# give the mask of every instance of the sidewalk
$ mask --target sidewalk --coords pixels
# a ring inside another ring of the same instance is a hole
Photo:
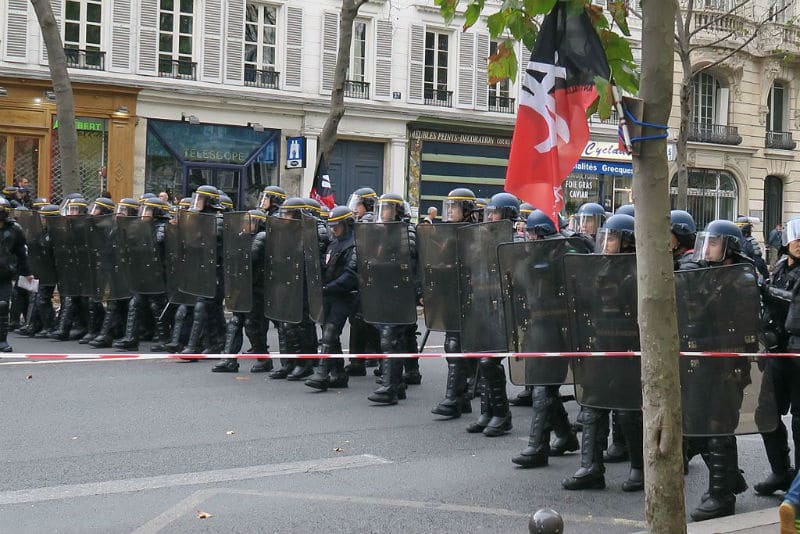
[[[687,534],[727,534],[731,533],[744,534],[756,534],[779,533],[778,506],[772,508],[734,515],[718,519],[687,524]],[[644,531],[636,534],[647,534]]]

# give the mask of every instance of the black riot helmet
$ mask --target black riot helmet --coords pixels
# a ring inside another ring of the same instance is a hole
[[[278,212],[278,216],[285,219],[302,219],[302,214],[314,209],[314,207],[306,202],[305,199],[297,197],[289,197],[282,204]]]
[[[335,206],[330,212],[327,221],[328,228],[333,232],[335,237],[340,238],[349,235],[352,231],[356,222],[354,213],[346,206]],[[341,227],[342,233],[338,235],[339,229]]]
[[[577,226],[576,230],[580,233],[593,236],[597,234],[598,229],[602,226],[606,219],[606,214],[605,210],[600,204],[594,203],[584,203],[579,208],[575,215],[577,220]]]
[[[520,212],[520,220],[527,220],[527,217],[537,208],[528,202],[524,202],[520,204],[519,212]]]
[[[506,192],[501,192],[492,196],[485,209],[484,221],[510,220],[515,220],[519,218],[520,200],[515,196]]]
[[[375,222],[384,222],[402,221],[406,215],[406,204],[404,199],[401,195],[393,193],[384,193],[377,201],[375,208]]]
[[[670,228],[671,232],[675,237],[679,245],[686,249],[691,249],[695,244],[697,229],[696,224],[691,214],[683,210],[672,210],[670,213]]]
[[[478,223],[483,222],[485,213],[486,206],[488,205],[488,199],[484,198],[477,198],[475,202],[475,209],[472,216],[473,221]]]
[[[257,209],[248,210],[249,228],[242,229],[249,233],[255,234],[264,230],[266,225],[267,214],[263,210]]]
[[[287,195],[284,189],[278,186],[272,185],[264,188],[259,197],[258,204],[259,209],[263,210],[270,215],[276,212],[281,205],[286,200]]]
[[[224,193],[220,193],[220,203],[222,210],[226,212],[234,210],[234,204],[232,200],[228,195]]]
[[[63,210],[63,209],[70,200],[77,199],[83,199],[83,195],[80,193],[75,192],[77,193],[69,193],[64,196],[60,204],[59,203],[59,208]]]
[[[11,218],[11,214],[12,210],[11,203],[4,196],[0,196],[0,222],[3,222]]]
[[[308,197],[304,197],[303,199],[305,203],[310,207],[302,212],[308,216],[312,217],[319,220],[323,220],[323,213],[322,206],[318,200]]]
[[[707,225],[704,231],[698,232],[692,257],[693,261],[705,261],[711,263],[722,263],[725,259],[740,255],[744,238],[740,228],[732,221],[718,219],[711,222]]]
[[[371,188],[367,187],[363,187],[356,190],[349,196],[347,207],[360,219],[366,213],[373,212],[374,210],[375,203],[378,197],[377,193]]]
[[[531,240],[535,240],[547,238],[559,234],[552,220],[542,210],[535,209],[526,217],[526,229]]]
[[[635,252],[634,218],[628,215],[622,214],[618,214],[609,217],[597,234],[596,253],[603,254],[611,254]]]
[[[177,207],[179,211],[181,210],[186,211],[184,210],[189,210],[191,207],[192,202],[192,198],[190,197],[184,197],[178,202]]]
[[[145,201],[145,200],[153,198],[157,198],[157,195],[151,192],[146,192],[141,195],[140,196],[138,200],[140,203]]]
[[[38,197],[33,200],[31,205],[33,209],[39,211],[42,207],[46,206],[51,205],[51,204],[47,198],[43,197]]]
[[[105,197],[98,197],[88,206],[88,214],[91,216],[99,216],[111,214],[115,212],[116,206],[114,202],[110,199]]]
[[[190,210],[202,212],[203,211],[215,211],[223,209],[220,203],[220,195],[219,191],[216,187],[209,185],[203,185],[198,187],[192,195]]]
[[[564,530],[564,522],[562,517],[554,510],[545,508],[537,511],[532,515],[529,521],[529,533],[534,534],[563,534]]]
[[[3,196],[9,201],[16,200],[16,196],[19,189],[17,186],[10,185],[4,187],[2,191]]]
[[[630,215],[631,217],[635,217],[635,209],[633,204],[625,204],[620,206],[616,209],[615,214],[619,214]]]
[[[750,218],[751,217],[739,215],[736,220],[736,225],[740,228],[742,233],[744,237],[748,237],[752,235],[752,222]]]
[[[58,205],[52,204],[49,204],[42,206],[38,209],[38,213],[43,217],[56,217],[60,215],[60,209]]]
[[[64,204],[61,209],[61,215],[66,216],[78,216],[87,214],[88,205],[86,201],[81,197],[77,198],[72,198],[67,200]]]
[[[139,218],[146,219],[170,219],[169,207],[170,209],[169,203],[157,197],[152,197],[141,202],[138,213]]]
[[[123,198],[117,203],[115,213],[118,216],[137,216],[139,207],[139,203],[135,199],[131,198]]]
[[[475,204],[477,199],[473,191],[467,188],[457,188],[450,191],[447,198],[443,201],[441,218],[443,222],[462,222],[467,220],[475,209]]]

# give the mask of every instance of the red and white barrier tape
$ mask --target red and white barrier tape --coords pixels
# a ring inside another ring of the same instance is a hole
[[[413,353],[391,354],[283,354],[276,353],[266,354],[185,354],[121,352],[109,353],[0,353],[0,359],[54,360],[85,359],[108,360],[161,360],[168,359],[193,360],[230,358],[247,359],[308,359],[331,358],[368,359],[420,358],[434,359],[451,358],[463,358],[474,359],[487,357],[502,358],[558,358],[611,357],[637,357],[641,355],[641,351],[631,351],[627,352],[540,352],[518,353],[508,352],[486,353]],[[720,352],[681,352],[680,355],[686,357],[748,357],[755,358],[800,357],[800,353],[766,353],[756,352],[742,353]]]

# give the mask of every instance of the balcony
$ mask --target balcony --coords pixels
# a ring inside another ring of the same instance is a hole
[[[195,62],[184,60],[176,60],[161,58],[159,58],[158,73],[159,77],[163,77],[187,80],[196,80],[196,73],[197,63]]]
[[[279,89],[279,84],[280,72],[268,70],[260,70],[250,67],[245,67],[244,74],[244,85],[247,86],[274,89]]]
[[[346,97],[360,99],[370,99],[369,94],[370,84],[367,82],[351,80],[346,80],[344,84],[344,96]]]
[[[434,106],[452,108],[452,97],[453,93],[452,91],[429,88],[424,88],[424,104]]]
[[[792,150],[796,149],[796,142],[793,141],[791,132],[785,132],[767,131],[765,139],[765,147],[769,149]]]
[[[707,143],[712,143],[728,145],[738,145],[742,143],[742,138],[738,133],[737,127],[724,125],[693,123],[689,125],[688,141]]]
[[[489,111],[503,113],[508,113],[512,114],[515,113],[515,99],[513,98],[495,95],[490,94],[488,102]]]
[[[592,114],[589,118],[589,124],[613,125],[615,126],[619,124],[619,118],[618,114],[616,110],[612,109],[610,115],[608,119],[601,119],[598,113]]]
[[[101,71],[105,70],[105,52],[97,50],[90,50],[64,47],[64,51],[66,56],[67,67],[90,70],[97,70]]]

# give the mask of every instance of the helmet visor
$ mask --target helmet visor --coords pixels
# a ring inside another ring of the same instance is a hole
[[[301,210],[296,207],[282,207],[278,210],[278,217],[285,219],[301,219]]]
[[[786,225],[782,233],[782,244],[785,246],[791,242],[796,240],[800,240],[800,219],[791,219]]]
[[[442,210],[442,215],[441,217],[443,222],[463,222],[467,214],[464,213],[463,206],[464,202],[462,200],[450,199],[448,198],[443,201]]]
[[[488,206],[484,208],[484,220],[488,222],[497,221],[504,219],[503,218],[502,208],[499,208],[495,206]]]
[[[383,200],[376,203],[375,214],[375,221],[383,223],[388,222],[392,222],[397,220],[398,208],[401,204],[391,201]]]
[[[62,211],[62,215],[67,216],[77,216],[82,215],[86,213],[86,207],[87,207],[85,203],[69,202],[63,207]]]
[[[722,262],[726,256],[727,240],[725,236],[717,234],[710,234],[706,232],[699,232],[697,235],[692,259],[695,261]]]
[[[577,232],[587,235],[596,235],[602,223],[600,215],[592,215],[582,214],[577,217]]]
[[[600,254],[615,254],[620,253],[622,246],[622,236],[618,231],[602,228],[597,231],[596,240],[595,253]]]
[[[139,208],[138,213],[138,217],[144,219],[149,219],[154,217],[156,208],[152,206],[143,203]]]

